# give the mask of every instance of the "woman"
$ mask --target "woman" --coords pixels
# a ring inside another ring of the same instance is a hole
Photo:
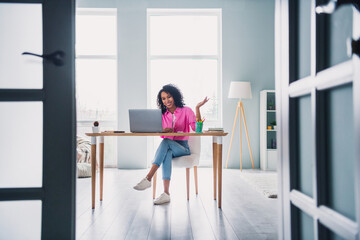
[[[164,86],[159,92],[157,98],[157,103],[162,112],[162,116],[163,132],[183,132],[185,133],[190,132],[190,126],[195,132],[195,121],[201,120],[200,107],[204,105],[209,100],[207,97],[196,106],[196,117],[191,108],[184,106],[183,97],[179,89],[171,84],[169,84]],[[161,136],[163,140],[156,152],[152,167],[146,177],[139,182],[134,188],[137,190],[144,190],[151,187],[151,179],[162,163],[164,191],[154,202],[154,204],[162,204],[170,202],[170,195],[169,190],[171,175],[171,162],[173,157],[178,157],[186,155],[190,155],[190,150],[188,144],[188,140],[189,136]]]

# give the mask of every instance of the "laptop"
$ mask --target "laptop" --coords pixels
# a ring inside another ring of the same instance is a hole
[[[134,133],[156,133],[163,132],[162,119],[162,114],[160,109],[129,109],[129,113],[130,131]]]

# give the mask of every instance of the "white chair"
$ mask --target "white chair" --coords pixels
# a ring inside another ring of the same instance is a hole
[[[190,136],[188,142],[191,154],[192,155],[188,155],[175,158],[172,159],[172,167],[175,167],[186,168],[186,174],[187,194],[187,198],[189,201],[189,182],[190,168],[194,166],[194,172],[195,186],[196,194],[198,194],[198,184],[197,171],[197,167],[199,164],[200,155],[201,149],[201,137],[199,136]],[[155,200],[156,190],[156,183],[157,173],[155,173],[153,177],[153,197]]]

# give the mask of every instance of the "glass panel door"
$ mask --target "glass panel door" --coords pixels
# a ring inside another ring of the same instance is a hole
[[[0,0],[0,110],[1,114],[0,123],[0,230],[0,239],[75,239],[75,233],[75,119],[74,50],[74,33],[70,30],[74,28],[74,2],[69,0],[60,1],[16,1],[12,3]]]
[[[279,173],[282,178],[281,188],[283,192],[282,203],[282,230],[280,234],[284,239],[354,239],[359,238],[360,212],[360,170],[360,152],[358,148],[360,144],[360,76],[359,72],[360,66],[358,47],[355,42],[360,39],[360,12],[350,1],[315,0],[303,1],[285,1],[277,0],[276,10],[278,14],[276,32],[281,44],[277,45],[277,96],[280,101],[280,136],[281,164]],[[286,20],[286,24],[280,20]]]
[[[26,55],[22,55],[23,52],[33,52],[41,55],[43,49],[42,32],[43,34],[42,23],[42,4],[26,4],[0,3],[0,32],[1,36],[0,41],[0,88],[17,89],[41,89],[43,86],[43,72],[42,59]]]
[[[42,187],[42,183],[43,177],[42,173],[43,157],[43,106],[42,102],[0,102],[0,111],[3,115],[0,119],[0,146],[2,146],[2,150],[0,152],[0,188],[38,187]]]

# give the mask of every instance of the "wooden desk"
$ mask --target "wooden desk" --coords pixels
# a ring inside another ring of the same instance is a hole
[[[218,207],[221,208],[222,182],[222,137],[227,135],[229,133],[219,132],[190,133],[116,133],[102,132],[100,133],[86,133],[86,135],[91,137],[91,163],[92,197],[92,208],[95,209],[95,201],[96,165],[96,137],[99,137],[99,153],[100,183],[100,201],[104,200],[103,199],[103,179],[104,157],[104,137],[109,136],[115,136],[119,137],[128,136],[213,136],[213,168],[214,200],[216,200],[216,185],[218,185]]]

